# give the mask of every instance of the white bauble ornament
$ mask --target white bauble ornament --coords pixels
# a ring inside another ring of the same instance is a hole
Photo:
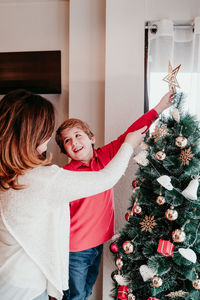
[[[129,293],[127,299],[128,300],[136,300],[135,294],[134,296],[132,293]]]
[[[200,279],[196,279],[192,284],[193,286],[196,290],[200,290]]]
[[[156,159],[161,161],[165,159],[166,157],[166,153],[163,151],[158,151],[156,154]]]
[[[143,281],[146,281],[152,278],[156,273],[155,271],[151,269],[146,265],[141,265],[139,269],[139,271],[143,279]]]
[[[134,213],[139,214],[140,214],[142,210],[141,205],[140,207],[137,203],[133,210]]]
[[[197,258],[196,254],[192,249],[188,248],[179,248],[178,250],[181,255],[186,259],[190,261],[195,264],[197,260]]]
[[[133,244],[129,241],[125,241],[122,246],[126,254],[134,253],[133,252],[134,248]]]
[[[172,190],[173,188],[173,187],[171,183],[171,179],[170,177],[166,175],[163,175],[158,178],[157,179],[158,182],[164,187],[168,190]]]
[[[161,286],[163,283],[162,279],[158,276],[153,276],[152,281],[153,286],[157,288]]]
[[[134,159],[139,165],[146,166],[149,164],[149,160],[147,158],[148,154],[149,155],[148,151],[144,150],[142,151],[135,156],[134,155]]]
[[[181,135],[177,137],[176,140],[176,146],[177,146],[182,149],[186,147],[186,146],[188,142],[186,137],[185,139],[185,137]]]
[[[113,276],[113,278],[120,286],[125,285],[127,285],[128,282],[127,281],[122,275],[117,274]]]
[[[122,269],[123,263],[123,262],[121,258],[117,258],[116,261],[116,265],[120,271],[121,267]]]
[[[179,110],[176,108],[174,108],[172,112],[172,115],[175,121],[178,122],[180,121],[180,117]]]
[[[184,242],[186,238],[186,235],[184,231],[182,230],[184,229],[177,229],[173,231],[172,234],[172,238],[174,242]]]
[[[173,207],[172,207],[166,211],[165,215],[168,220],[173,221],[177,219],[178,217],[178,212],[176,210],[175,211]]]

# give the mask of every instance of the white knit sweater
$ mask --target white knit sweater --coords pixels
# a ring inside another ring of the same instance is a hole
[[[41,166],[26,172],[24,176],[19,177],[19,184],[26,184],[26,188],[17,191],[12,189],[5,192],[0,192],[0,300],[31,300],[47,289],[48,294],[60,300],[62,299],[62,291],[68,289],[68,264],[69,242],[69,234],[70,218],[68,202],[84,197],[99,193],[112,187],[118,180],[124,172],[133,151],[129,144],[124,143],[114,158],[103,170],[96,172],[75,172],[64,170],[54,165],[50,166]],[[18,265],[21,258],[22,262],[21,269]]]

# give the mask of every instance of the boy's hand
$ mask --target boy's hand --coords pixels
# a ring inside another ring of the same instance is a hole
[[[144,139],[145,135],[145,131],[147,128],[147,126],[145,126],[136,131],[132,132],[131,132],[126,135],[125,142],[130,144],[133,148],[133,149],[140,145]]]
[[[159,114],[161,113],[166,109],[171,106],[173,99],[173,95],[174,95],[172,90],[170,91],[163,96],[160,101],[154,108],[157,112]]]

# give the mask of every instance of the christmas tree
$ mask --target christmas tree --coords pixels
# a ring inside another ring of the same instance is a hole
[[[141,152],[134,158],[139,166],[133,184],[133,192],[130,200],[131,204],[125,216],[126,224],[115,237],[109,248],[113,252],[116,269],[111,276],[114,282],[112,294],[113,299],[144,300],[188,299],[200,300],[200,190],[198,188],[200,175],[200,127],[197,118],[184,111],[184,93],[175,93],[173,103],[168,116],[162,115],[152,132],[144,141]]]

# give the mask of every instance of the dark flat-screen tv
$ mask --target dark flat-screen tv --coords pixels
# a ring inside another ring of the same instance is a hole
[[[61,51],[34,51],[30,52],[0,52],[0,94],[3,95],[12,90],[22,88],[30,91],[34,93],[43,94],[57,94],[61,93]]]

